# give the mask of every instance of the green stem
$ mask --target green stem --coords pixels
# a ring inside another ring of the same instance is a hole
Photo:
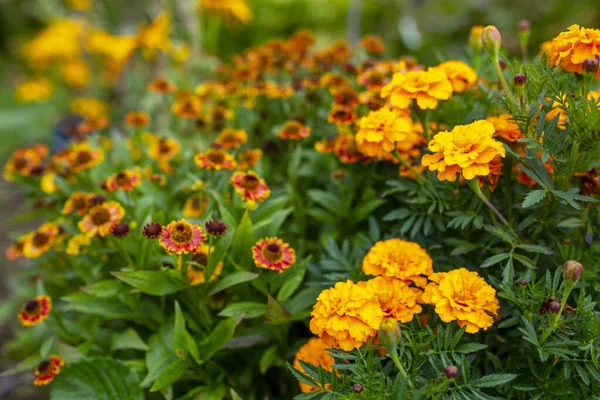
[[[409,388],[413,388],[413,385],[405,369],[401,363],[399,359],[398,355],[396,351],[395,351],[390,354],[390,356],[395,365],[398,369],[403,377],[407,379]]]
[[[514,102],[513,101],[512,94],[502,71],[499,64],[499,58],[497,54],[492,54],[491,57],[494,68],[499,78],[501,84],[504,90],[505,91],[510,103]]]
[[[573,280],[569,279],[565,281],[565,289],[563,293],[563,297],[561,301],[561,304],[559,312],[553,316],[553,318],[547,331],[543,335],[540,340],[540,344],[543,344],[548,338],[551,334],[558,326],[559,321],[569,296],[572,290],[575,283]]]
[[[414,169],[407,161],[402,158],[397,149],[394,149],[393,153],[395,157],[399,160],[400,163],[407,168],[415,175],[415,179],[419,184],[423,184],[424,182],[419,173],[419,172]]]
[[[472,179],[467,181],[468,185],[472,190],[490,209],[508,228],[510,226],[508,222],[500,212],[496,208],[485,196],[482,192],[478,184],[477,179]]]

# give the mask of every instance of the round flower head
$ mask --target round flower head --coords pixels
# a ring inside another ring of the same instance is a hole
[[[294,140],[298,141],[309,136],[311,129],[298,121],[294,120],[286,122],[280,130],[277,136],[285,140]]]
[[[548,44],[544,50],[548,55],[550,63],[554,65],[560,65],[564,70],[581,74],[583,73],[583,64],[585,60],[591,58],[600,59],[600,29],[593,29],[583,28],[578,25],[571,25],[566,32],[562,32]],[[595,79],[600,79],[600,68],[595,73]]]
[[[4,167],[4,178],[8,181],[13,181],[14,175],[27,176],[25,177],[32,176],[36,168],[41,165],[42,161],[48,154],[48,148],[44,145],[34,145],[34,146],[18,149],[13,153]]]
[[[200,217],[204,213],[208,207],[210,199],[208,196],[201,194],[194,194],[188,198],[185,203],[183,213],[184,217],[192,219],[196,219]]]
[[[236,191],[241,197],[245,201],[249,200],[261,202],[267,199],[270,194],[270,190],[265,181],[258,176],[255,172],[251,171],[239,172],[234,173],[230,180]]]
[[[251,149],[240,152],[237,157],[237,165],[238,169],[243,171],[251,168],[261,159],[262,155],[262,150],[258,149]]]
[[[213,219],[214,220],[207,221],[204,226],[206,230],[207,233],[216,236],[224,236],[227,231],[227,225],[219,220]]]
[[[359,97],[355,89],[350,86],[345,85],[337,87],[331,87],[330,91],[333,98],[333,102],[338,106],[351,108],[355,108],[359,100]]]
[[[335,123],[339,125],[347,125],[351,124],[354,120],[355,116],[351,108],[338,106],[334,105],[333,109],[329,112],[327,120],[331,123]]]
[[[164,78],[158,78],[153,81],[149,83],[147,88],[149,92],[160,93],[173,93],[176,89],[176,85],[168,79]]]
[[[293,367],[306,374],[306,372],[300,363],[300,360],[314,366],[320,366],[325,370],[331,372],[332,367],[335,363],[334,357],[330,356],[326,349],[330,347],[319,338],[310,338],[308,342],[301,346],[295,355]],[[300,390],[304,393],[319,389],[299,381]]]
[[[180,143],[176,140],[171,138],[161,138],[153,137],[149,144],[148,152],[148,156],[152,159],[159,161],[168,161],[177,155],[180,151],[181,147]]]
[[[37,365],[34,371],[35,378],[33,383],[37,386],[42,386],[48,384],[54,380],[55,376],[59,374],[62,366],[64,366],[64,360],[60,356],[56,355],[52,355],[48,360],[43,361]]]
[[[90,148],[85,142],[80,144],[75,144],[68,152],[67,156],[70,172],[77,173],[92,168],[101,162],[104,158],[104,152],[98,148]]]
[[[204,283],[206,278],[205,268],[208,264],[209,252],[211,255],[214,251],[214,246],[210,248],[207,244],[203,244],[192,256],[192,261],[200,265],[188,264],[186,274],[192,285],[196,285]],[[221,261],[216,266],[210,278],[211,282],[216,280],[219,276],[223,268],[223,262]]]
[[[18,316],[19,319],[23,327],[30,327],[38,324],[47,318],[52,308],[51,298],[45,295],[41,295],[24,303]]]
[[[422,307],[418,304],[421,299],[422,291],[417,288],[411,287],[404,281],[397,279],[384,276],[379,276],[365,282],[365,283],[374,293],[384,314],[384,318],[390,318],[405,323],[410,322],[414,315],[422,312]]]
[[[433,273],[433,262],[431,258],[423,248],[417,243],[407,241],[397,238],[393,238],[384,241],[380,241],[375,244],[364,257],[362,264],[362,269],[365,274],[369,275],[391,277],[399,279],[403,281],[411,281],[420,287],[425,287],[427,280],[425,277]]]
[[[389,77],[386,71],[381,68],[377,67],[373,67],[367,69],[358,76],[357,81],[361,86],[365,86],[369,90],[379,90],[387,84],[389,83]]]
[[[73,256],[77,256],[81,254],[87,246],[91,245],[91,241],[90,237],[85,234],[77,234],[68,240],[65,252],[69,255]]]
[[[156,222],[148,222],[142,229],[142,235],[147,238],[151,239],[155,239],[161,236],[163,228],[161,224]]]
[[[392,110],[387,107],[383,107],[376,111],[371,111],[367,116],[362,118],[360,122],[360,128],[356,135],[356,143],[361,153],[367,156],[381,158],[394,151],[396,142],[400,142],[406,140],[412,129],[412,121],[409,116],[396,110]]]
[[[119,203],[112,201],[108,201],[96,206],[92,207],[78,224],[79,229],[90,237],[93,237],[99,235],[103,237],[109,235],[111,226],[121,221],[125,214],[124,210]]]
[[[128,112],[125,118],[125,124],[134,127],[143,127],[149,123],[149,116],[143,111],[132,111]]]
[[[54,223],[46,223],[24,237],[23,255],[28,258],[36,258],[51,249],[56,242],[56,240],[60,232],[60,229],[58,225]]]
[[[518,125],[512,121],[512,115],[508,114],[504,114],[497,116],[491,116],[486,118],[486,120],[494,125],[495,132],[494,136],[502,138],[508,142],[515,142],[519,139],[524,137]]]
[[[125,237],[129,234],[130,230],[130,226],[126,223],[121,222],[115,224],[111,226],[110,230],[110,234],[115,237],[121,238]]]
[[[232,170],[236,167],[236,163],[232,156],[223,150],[211,148],[204,153],[199,153],[195,155],[194,160],[197,166],[202,169],[213,170]]]
[[[257,267],[274,270],[281,273],[292,265],[296,260],[295,251],[289,245],[276,237],[259,240],[252,249],[253,258]]]
[[[215,141],[221,148],[228,149],[234,149],[239,147],[248,141],[248,136],[245,130],[242,129],[224,128],[218,135]]]
[[[183,219],[178,221],[173,221],[162,229],[162,233],[158,243],[169,253],[184,254],[196,252],[205,240],[206,236],[202,228],[199,226],[191,224]]]
[[[351,281],[338,282],[334,287],[321,292],[311,313],[310,331],[319,336],[327,346],[344,350],[350,351],[361,346],[376,335],[383,319],[383,312],[375,295],[370,288],[363,284],[358,286]]]
[[[412,71],[405,73],[398,73],[394,74],[390,83],[382,88],[381,93],[381,97],[388,98],[393,106],[403,109],[409,108],[412,99],[416,100],[417,106],[421,109],[435,109],[438,104],[438,100],[446,100],[451,97],[453,89],[450,81],[443,70],[434,68],[424,71]]]
[[[184,93],[179,95],[176,100],[172,107],[172,112],[180,117],[185,118],[189,118],[193,119],[197,118],[200,114],[202,109],[202,102],[199,97],[188,93]]]
[[[435,68],[439,68],[443,70],[450,81],[454,92],[461,93],[474,86],[477,81],[477,72],[467,64],[461,61],[451,60],[440,64]]]
[[[428,277],[432,282],[427,285],[422,298],[425,303],[435,305],[435,310],[442,321],[447,322],[457,321],[460,327],[466,326],[466,333],[476,333],[481,329],[487,330],[487,328],[493,325],[494,320],[492,316],[496,314],[499,308],[499,303],[495,295],[495,289],[476,273],[461,268],[445,273],[434,273]]]
[[[505,156],[505,150],[502,143],[493,139],[495,130],[493,124],[487,121],[479,120],[467,125],[458,125],[451,131],[443,131],[436,134],[427,146],[434,154],[425,154],[422,159],[422,165],[428,166],[431,171],[438,170],[438,180],[444,180],[455,181],[457,173],[461,174],[467,181],[479,176],[487,176],[490,172],[489,163],[498,155]]]
[[[89,206],[89,200],[90,194],[85,192],[78,191],[71,194],[70,198],[66,201],[62,210],[62,214],[69,214],[76,211],[78,215],[83,215],[87,210]]]
[[[106,188],[109,192],[114,192],[117,190],[128,191],[132,191],[136,188],[141,184],[141,180],[139,168],[131,170],[124,170],[115,174],[114,174],[107,179],[105,184]]]

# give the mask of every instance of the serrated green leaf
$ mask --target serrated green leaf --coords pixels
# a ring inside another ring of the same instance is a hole
[[[531,190],[525,198],[522,204],[522,208],[527,208],[532,206],[538,203],[545,198],[546,194],[546,190]]]
[[[508,373],[510,374],[495,374],[487,375],[476,380],[471,382],[471,385],[474,387],[481,388],[494,387],[502,385],[507,383],[513,380],[517,377],[517,374]]]

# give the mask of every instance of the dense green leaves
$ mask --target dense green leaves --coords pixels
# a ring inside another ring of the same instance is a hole
[[[183,289],[188,285],[181,275],[178,271],[168,270],[170,271],[112,271],[111,274],[120,280],[136,288],[145,293],[157,296],[161,296],[171,294]]]

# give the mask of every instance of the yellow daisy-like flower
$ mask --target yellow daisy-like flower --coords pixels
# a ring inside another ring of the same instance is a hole
[[[142,127],[148,124],[150,120],[149,116],[146,112],[139,110],[131,111],[126,114],[125,119],[125,124],[134,127]]]
[[[262,202],[266,200],[270,194],[270,190],[264,179],[260,178],[259,175],[252,171],[248,171],[246,172],[237,172],[233,174],[230,180],[235,190],[241,197],[245,201],[250,200],[260,202]]]
[[[202,194],[194,194],[188,198],[185,203],[183,213],[184,217],[192,219],[198,219],[205,212],[209,205],[210,197]]]
[[[105,182],[105,186],[106,190],[110,192],[114,192],[118,190],[127,191],[132,191],[136,188],[141,185],[141,172],[138,166],[133,169],[129,170],[124,170],[120,172],[114,174],[107,178]]]
[[[426,287],[423,296],[423,301],[428,304],[435,305],[435,310],[442,321],[447,322],[457,321],[460,327],[466,326],[466,333],[476,333],[481,329],[487,330],[494,322],[492,315],[496,314],[499,308],[499,303],[495,295],[496,290],[475,272],[469,271],[464,268],[460,268],[446,273],[433,273],[429,278],[432,282]]]
[[[453,91],[457,93],[461,93],[475,85],[477,81],[477,74],[475,70],[467,64],[463,62],[455,60],[451,60],[439,64],[436,68],[442,69],[452,84]]]
[[[391,82],[382,88],[381,93],[381,97],[388,98],[393,106],[404,109],[409,108],[411,102],[414,98],[419,109],[432,109],[436,108],[438,104],[438,100],[446,100],[450,98],[452,94],[453,88],[452,84],[442,69],[436,68],[431,68],[426,71],[412,71],[405,73],[397,73],[393,75]]]
[[[502,143],[493,139],[495,131],[493,123],[483,120],[479,120],[467,125],[455,126],[452,131],[443,131],[436,134],[427,146],[435,154],[429,155],[424,155],[422,159],[422,165],[428,166],[431,171],[438,170],[438,179],[443,180],[455,181],[457,173],[461,174],[467,181],[479,176],[487,176],[490,172],[489,163],[498,155],[505,156],[505,150]]]
[[[204,268],[208,265],[209,255],[214,252],[214,246],[210,248],[207,244],[203,244],[192,256],[192,261],[200,265],[189,264],[187,267],[186,274],[192,285],[197,285],[205,282],[206,276]],[[221,261],[216,266],[210,278],[211,282],[216,280],[219,276],[223,268],[223,262]]]
[[[295,120],[286,121],[278,133],[278,137],[279,137],[285,140],[294,140],[298,141],[302,139],[306,138],[310,135],[311,129],[310,127],[304,125],[300,122]]]
[[[236,167],[236,162],[230,154],[221,149],[216,149],[212,148],[204,153],[199,153],[195,155],[194,160],[197,166],[202,169],[213,170],[232,170]]]
[[[90,245],[91,241],[90,237],[86,234],[79,234],[72,237],[67,243],[65,252],[69,255],[74,256],[80,255],[83,252],[84,248]]]
[[[494,126],[495,132],[494,136],[502,138],[509,142],[515,142],[519,139],[524,137],[518,125],[512,121],[512,115],[508,114],[503,114],[498,116],[491,116],[486,118],[486,121],[491,122]]]
[[[362,265],[363,272],[368,275],[392,277],[404,281],[413,281],[417,286],[424,287],[427,283],[426,277],[433,273],[433,262],[431,258],[423,248],[417,243],[407,241],[397,238],[393,238],[384,241],[380,241],[375,244],[364,257]]]
[[[83,215],[87,210],[90,204],[88,200],[91,195],[85,192],[78,191],[71,194],[71,195],[67,200],[61,212],[63,214],[69,214],[75,212],[79,215]]]
[[[327,371],[331,371],[335,362],[334,358],[325,350],[330,347],[319,338],[312,338],[300,348],[295,355],[293,367],[304,373],[306,373],[299,361],[305,362],[315,366],[320,366]],[[317,390],[317,388],[299,381],[300,390],[304,393]]]
[[[178,221],[173,221],[163,228],[161,234],[159,241],[159,243],[168,253],[183,254],[193,253],[198,250],[206,239],[206,235],[201,226],[191,224],[183,219]]]
[[[582,74],[583,70],[583,62],[587,59],[600,59],[600,29],[595,29],[583,28],[576,24],[570,26],[567,32],[562,32],[548,44],[545,46],[544,50],[548,55],[550,63],[554,65],[559,65],[566,71]],[[595,79],[600,79],[600,68],[595,75]]]
[[[321,292],[311,313],[310,331],[319,336],[327,346],[344,350],[350,351],[361,346],[376,335],[383,319],[383,312],[375,295],[371,289],[364,284],[355,284],[351,281],[338,282],[334,287]]]
[[[246,170],[252,167],[261,159],[262,155],[262,149],[249,149],[242,152],[238,154],[237,159],[237,166],[239,170]]]
[[[91,237],[98,235],[103,237],[109,235],[111,227],[122,220],[125,214],[124,210],[119,203],[113,201],[109,201],[92,207],[84,217],[78,224],[79,230]]]
[[[45,223],[34,231],[26,235],[23,239],[24,240],[23,255],[28,258],[36,258],[51,249],[60,233],[60,227],[55,223]]]
[[[254,17],[252,10],[249,5],[247,0],[200,0],[200,6],[208,11],[224,17],[228,19],[231,18],[236,20],[244,24],[248,24]]]
[[[197,96],[193,94],[189,93],[180,93],[177,97],[175,101],[172,106],[172,112],[177,115],[183,118],[196,118],[200,115],[202,108],[203,104],[201,99]]]
[[[39,144],[15,150],[5,165],[3,172],[3,177],[8,181],[13,181],[15,176],[24,176],[28,177],[34,175],[36,170],[42,165],[42,161],[48,154],[48,150],[47,146]]]
[[[141,48],[143,56],[148,59],[152,59],[155,57],[158,50],[165,52],[169,51],[172,44],[169,38],[169,34],[171,29],[171,18],[168,12],[162,10],[151,23],[141,28],[138,35],[138,46]]]
[[[295,263],[296,259],[295,250],[282,240],[276,237],[260,239],[252,248],[252,252],[253,258],[257,267],[274,270],[280,273],[289,268]]]
[[[241,129],[225,128],[220,132],[215,141],[218,144],[225,149],[234,149],[239,147],[243,144],[247,142],[248,136],[245,130]]]
[[[163,93],[171,93],[175,91],[177,87],[173,82],[166,78],[157,78],[148,84],[147,89],[149,92],[165,94]]]
[[[80,59],[76,59],[65,63],[61,67],[61,74],[64,81],[70,86],[78,88],[83,87],[87,85],[89,81],[90,73],[89,69],[84,61]]]
[[[396,110],[392,110],[385,106],[376,111],[372,111],[360,120],[360,128],[355,137],[358,148],[361,153],[367,156],[380,158],[384,157],[393,151],[396,147],[396,142],[404,141],[412,131],[412,120],[406,113]]]
[[[419,288],[410,287],[407,282],[397,279],[384,276],[379,276],[365,282],[365,283],[374,293],[384,314],[384,318],[392,318],[397,321],[405,323],[410,322],[414,316],[422,311],[422,307],[418,304],[421,300],[422,292]]]
[[[45,360],[39,363],[34,370],[35,379],[33,383],[37,386],[41,386],[46,385],[50,383],[54,380],[55,376],[59,374],[62,366],[64,366],[64,361],[61,357],[57,355],[53,355],[47,360]]]
[[[104,160],[104,153],[102,149],[98,148],[92,148],[86,143],[73,144],[72,148],[68,150],[67,155],[68,164],[71,172],[76,173],[92,168]]]
[[[180,143],[175,139],[167,137],[160,137],[152,136],[149,144],[148,151],[148,155],[150,158],[158,161],[167,162],[169,161],[179,153],[181,149]]]

